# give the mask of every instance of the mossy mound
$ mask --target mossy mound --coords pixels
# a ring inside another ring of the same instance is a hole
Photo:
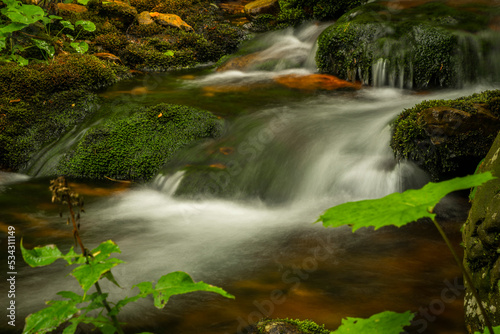
[[[477,164],[486,155],[500,128],[500,90],[493,90],[453,100],[437,100],[425,101],[409,109],[405,109],[395,121],[393,125],[393,134],[391,146],[398,158],[409,159],[428,172],[434,180],[438,180],[473,173]]]
[[[491,171],[497,178],[486,183],[476,189],[473,197],[473,201],[469,216],[463,228],[464,256],[464,264],[471,276],[474,287],[478,292],[484,304],[488,317],[494,326],[500,325],[500,255],[498,251],[498,246],[500,242],[500,198],[499,194],[500,186],[500,161],[497,157],[500,153],[500,134],[496,139],[484,160],[478,168],[478,172]],[[484,326],[484,321],[477,311],[478,307],[474,297],[469,291],[470,287],[468,287],[464,300],[466,326],[470,333],[483,332]]]
[[[110,120],[99,126],[88,131],[78,144],[75,150],[62,159],[58,168],[58,172],[63,175],[98,179],[106,177],[117,179],[148,180],[152,178],[172,155],[177,150],[181,147],[197,140],[219,136],[221,131],[221,122],[209,112],[190,107],[166,104],[162,104],[140,110],[129,118],[116,120]]]
[[[265,319],[267,320],[262,320],[253,325],[248,326],[245,331],[245,333],[252,334],[272,334],[277,333],[300,334],[330,334],[330,331],[319,325],[310,320],[279,319]]]
[[[318,41],[319,48],[316,57],[317,65],[321,72],[332,74],[348,80],[359,80],[366,84],[385,85],[413,88],[422,88],[432,86],[458,86],[464,83],[482,78],[497,80],[500,76],[500,68],[496,63],[496,56],[500,42],[500,36],[488,30],[488,24],[500,11],[495,6],[488,10],[479,5],[473,8],[465,7],[450,7],[443,3],[430,3],[402,10],[395,10],[376,2],[359,7],[347,13],[322,33]]]
[[[31,101],[27,102],[23,101],[16,102],[5,97],[0,99],[0,169],[17,171],[23,168],[31,157],[47,144],[56,139],[94,111],[98,98],[85,90],[72,90],[55,93],[45,100]]]
[[[128,76],[128,70],[122,66],[111,63],[104,62],[93,56],[76,54],[57,56],[51,64],[35,63],[22,67],[12,63],[0,63],[0,96],[7,96],[11,99],[32,100],[58,92],[68,90],[83,89],[90,90],[108,86],[118,81],[120,78]]]

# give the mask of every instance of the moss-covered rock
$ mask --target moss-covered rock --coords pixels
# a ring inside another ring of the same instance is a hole
[[[473,173],[477,164],[487,153],[500,128],[500,90],[493,90],[453,100],[437,100],[425,101],[409,109],[405,109],[395,121],[393,125],[393,134],[391,145],[397,157],[411,160],[428,172],[434,180],[444,179],[455,176]]]
[[[280,9],[279,2],[278,0],[255,0],[245,5],[244,10],[246,16],[250,18],[255,18],[260,15],[265,14],[278,14]]]
[[[97,96],[82,89],[54,93],[48,98],[35,101],[14,101],[4,97],[0,99],[0,169],[17,171],[23,168],[31,157],[47,144],[56,139],[94,111],[97,103]]]
[[[479,172],[491,171],[497,178],[477,188],[474,193],[473,203],[463,230],[464,254],[464,265],[472,276],[473,283],[479,294],[489,318],[495,327],[500,325],[500,255],[499,251],[500,239],[500,158],[500,134],[496,139],[483,162],[478,169]],[[469,333],[482,332],[485,326],[483,316],[479,313],[477,304],[468,286],[464,301],[466,326]]]
[[[155,106],[142,109],[127,119],[110,120],[102,125],[88,131],[78,144],[74,151],[61,160],[58,169],[59,173],[70,176],[94,178],[104,178],[105,176],[117,179],[147,180],[153,177],[178,148],[197,140],[220,136],[221,122],[209,112],[190,107],[165,104],[160,104]]]
[[[265,319],[267,320],[262,320],[253,325],[247,326],[245,333],[252,334],[276,334],[280,333],[295,334],[330,334],[330,331],[319,325],[310,320],[278,319]]]
[[[7,96],[11,99],[19,99],[24,100],[38,98],[42,95],[47,95],[66,90],[85,89],[90,90],[108,86],[114,83],[124,76],[128,76],[128,70],[119,65],[114,64],[102,61],[91,55],[70,54],[57,57],[48,65],[41,63],[35,63],[22,67],[12,63],[0,63],[0,96]]]
[[[395,11],[379,2],[375,2],[355,9],[347,13],[323,32],[318,41],[319,46],[316,59],[320,71],[338,76],[344,79],[359,80],[366,84],[382,85],[387,84],[401,87],[420,88],[431,86],[455,86],[484,77],[497,81],[500,76],[500,69],[494,62],[500,42],[500,36],[488,30],[488,24],[498,12],[498,8],[492,6],[490,12],[485,12],[481,5],[477,8],[461,7],[451,7],[443,3],[428,3],[421,6]]]

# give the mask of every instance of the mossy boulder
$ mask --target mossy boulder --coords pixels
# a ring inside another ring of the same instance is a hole
[[[473,173],[477,164],[486,155],[500,128],[500,90],[493,90],[453,100],[437,100],[425,101],[409,109],[405,109],[394,122],[391,146],[398,158],[409,159],[428,172],[434,180],[439,180]]]
[[[38,98],[42,95],[49,95],[58,92],[67,90],[84,89],[90,90],[105,87],[117,82],[120,78],[128,75],[128,70],[122,66],[102,61],[91,55],[70,54],[56,57],[49,65],[41,63],[33,63],[27,66],[22,67],[12,63],[4,63],[0,64],[0,96],[7,96],[11,99],[19,99],[24,100]]]
[[[495,60],[499,50],[500,37],[497,33],[488,30],[488,24],[499,12],[497,7],[486,8],[479,4],[476,8],[466,7],[452,7],[442,3],[427,3],[423,5],[400,10],[395,10],[380,3],[374,2],[357,8],[345,14],[334,24],[325,30],[319,37],[316,61],[320,72],[332,74],[351,81],[358,80],[366,84],[387,85],[410,88],[441,87],[452,87],[483,78],[495,81],[500,78],[500,69]]]
[[[44,99],[40,96],[37,101],[11,100],[6,97],[0,98],[0,170],[21,171],[26,165],[31,157],[47,144],[59,137],[96,110],[97,102],[97,96],[82,89],[54,93]]]
[[[245,333],[252,334],[277,334],[281,333],[294,334],[328,334],[332,333],[323,326],[317,324],[310,320],[279,319],[266,319],[258,322],[245,328]]]
[[[471,275],[474,286],[478,291],[488,316],[494,326],[500,325],[500,254],[498,250],[500,241],[500,136],[499,134],[479,168],[479,172],[491,171],[497,178],[477,188],[473,193],[473,203],[463,230],[464,254],[464,265]],[[483,316],[479,313],[477,304],[468,286],[464,301],[466,326],[469,333],[482,332],[485,326]]]
[[[147,180],[151,179],[175,152],[183,146],[204,138],[213,138],[219,136],[221,131],[221,122],[209,112],[189,107],[162,103],[155,106],[141,109],[127,119],[110,120],[99,126],[88,131],[77,145],[75,150],[62,159],[58,168],[58,173],[70,176],[92,178],[97,179],[107,177],[118,179]]]

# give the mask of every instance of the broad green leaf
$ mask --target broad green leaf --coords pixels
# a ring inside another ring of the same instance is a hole
[[[19,23],[13,22],[15,23],[10,23],[10,24],[1,28],[0,29],[0,34],[5,34],[12,33],[12,32],[20,30],[28,26],[27,24]]]
[[[69,21],[63,20],[65,21],[60,21],[61,25],[62,23],[63,28],[67,28],[73,30],[74,30],[74,25]]]
[[[72,301],[76,303],[80,303],[83,302],[83,296],[77,294],[71,291],[61,291],[56,294],[61,296],[64,298],[70,299]]]
[[[174,56],[174,51],[172,50],[166,50],[168,51],[164,52],[164,55],[170,56]]]
[[[99,328],[101,333],[106,334],[112,334],[117,332],[117,331],[112,322],[106,317],[102,315],[99,315],[95,317],[78,316],[70,320],[71,325],[63,331],[63,334],[74,334],[79,323],[92,324],[96,327]]]
[[[13,55],[12,57],[20,66],[24,66],[28,65],[29,61],[23,57],[18,55]]]
[[[34,5],[19,4],[19,5],[8,6],[2,10],[2,14],[6,16],[13,22],[18,23],[22,23],[28,25],[36,22],[45,16],[45,11],[41,7]]]
[[[429,183],[422,188],[417,190],[408,190],[403,193],[394,193],[379,199],[358,201],[345,203],[329,209],[317,220],[323,222],[324,227],[337,227],[345,225],[351,225],[353,232],[362,227],[373,227],[377,229],[384,226],[393,225],[399,227],[423,217],[427,217],[434,218],[435,214],[432,212],[436,204],[446,195],[451,192],[480,185],[494,178],[490,172],[486,172],[436,183]]]
[[[124,262],[120,260],[115,258],[110,258],[105,261],[98,262],[93,260],[90,260],[89,264],[84,264],[74,269],[71,274],[77,279],[82,289],[86,292],[100,279],[103,274],[111,269],[117,265]]]
[[[166,304],[171,296],[174,295],[183,294],[196,291],[205,291],[214,292],[228,298],[233,298],[235,297],[222,289],[205,283],[200,281],[200,282],[195,283],[187,273],[178,271],[170,273],[161,277],[155,287],[153,294],[155,307],[159,308],[163,308]]]
[[[53,263],[58,259],[63,258],[63,255],[55,245],[48,245],[41,247],[35,247],[34,249],[30,250],[24,248],[22,240],[21,241],[20,247],[21,249],[22,255],[26,263],[32,267],[36,267],[45,266]]]
[[[86,42],[82,41],[80,42],[74,42],[70,43],[71,47],[73,47],[76,51],[77,52],[82,54],[88,51],[89,46]]]
[[[96,27],[94,23],[90,21],[82,20],[78,20],[80,21],[75,22],[75,26],[81,25],[84,30],[91,32],[96,30]]]
[[[32,38],[32,40],[37,47],[41,50],[45,51],[47,54],[49,58],[52,58],[54,56],[55,52],[55,50],[53,46],[51,45],[46,41],[38,39]]]
[[[47,333],[57,328],[61,324],[72,318],[78,311],[75,301],[67,300],[65,301],[51,301],[49,306],[35,313],[31,314],[26,318],[23,333],[33,333],[42,334]]]
[[[133,286],[139,288],[140,292],[138,295],[120,300],[115,306],[110,313],[112,316],[118,314],[122,307],[129,303],[148,296],[148,295],[153,294],[154,300],[154,305],[158,308],[163,308],[167,303],[170,297],[174,295],[184,294],[189,292],[202,291],[215,292],[227,298],[234,299],[234,296],[228,293],[222,289],[202,282],[195,283],[187,273],[183,272],[173,272],[166,275],[162,276],[154,288],[152,282],[142,282]]]
[[[496,326],[494,327],[493,328],[495,334],[500,334],[500,326]],[[484,332],[475,332],[475,334],[490,334],[490,331],[486,328],[485,327]]]
[[[94,261],[101,261],[106,259],[113,253],[121,253],[121,251],[117,244],[115,243],[111,240],[106,240],[108,241],[103,242],[97,247],[92,250],[91,253]]]
[[[59,20],[63,19],[63,17],[55,15],[49,15],[49,18],[52,19],[58,19]]]
[[[0,35],[0,50],[4,49],[5,47],[6,49],[6,39],[5,37],[1,37]]]
[[[404,327],[409,325],[414,316],[410,311],[403,313],[398,313],[389,311],[385,311],[374,315],[367,319],[357,318],[351,318],[343,319],[340,327],[336,330],[331,333],[333,334],[400,334],[403,330]]]
[[[90,0],[78,0],[78,3],[83,5],[86,6]]]

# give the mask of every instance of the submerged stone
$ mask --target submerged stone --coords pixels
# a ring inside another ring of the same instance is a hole
[[[333,90],[345,88],[356,89],[361,89],[361,83],[354,83],[342,80],[334,76],[322,74],[311,74],[309,75],[291,75],[281,76],[273,79],[278,83],[284,86],[291,88],[303,90]]]

